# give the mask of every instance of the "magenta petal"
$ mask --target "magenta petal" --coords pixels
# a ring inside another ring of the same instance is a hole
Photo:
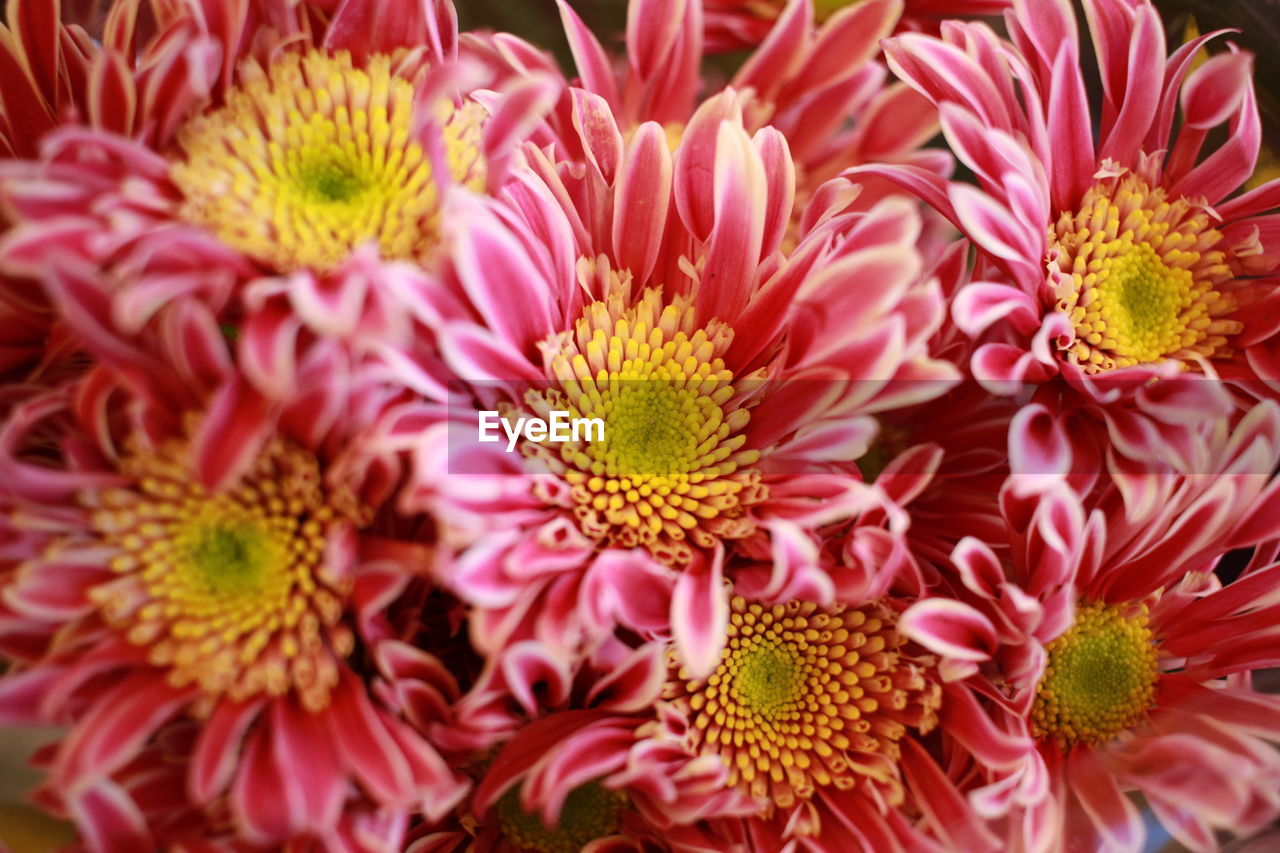
[[[273,780],[278,789],[267,797],[285,801],[291,832],[297,834],[307,831],[322,833],[335,826],[341,813],[345,787],[333,740],[324,715],[313,714],[298,707],[290,699],[274,700],[268,711],[270,725],[264,730],[268,733],[273,774],[266,779]],[[251,766],[241,767],[237,783],[252,772]]]
[[[741,126],[742,108],[738,95],[730,90],[709,99],[700,106],[689,121],[675,156],[675,194],[680,218],[696,240],[708,240],[715,222],[717,144],[721,123],[726,122]]]
[[[988,661],[998,645],[995,629],[984,615],[971,606],[955,600],[938,598],[922,600],[914,604],[903,613],[898,624],[899,631],[932,651],[949,658],[966,661]]]
[[[630,270],[636,282],[645,283],[657,262],[663,239],[671,195],[673,168],[665,131],[656,122],[646,122],[637,129],[627,150],[624,168],[615,186],[612,241],[620,267]]]
[[[193,443],[196,470],[202,482],[211,489],[223,487],[236,480],[257,455],[273,426],[271,404],[241,377],[237,377],[222,388],[214,398]]]
[[[41,704],[48,689],[63,671],[57,668],[45,666],[22,672],[9,672],[0,682],[0,725],[30,725],[48,722],[47,718],[41,713]]]
[[[616,110],[620,105],[615,80],[608,56],[595,37],[565,0],[557,0],[562,23],[583,88],[600,96]]]
[[[558,659],[540,643],[529,640],[514,644],[505,651],[502,658],[502,670],[512,695],[531,716],[546,708],[555,708],[567,700],[571,683],[571,675],[564,661]]]
[[[719,660],[729,619],[729,603],[723,580],[723,552],[718,549],[710,565],[687,569],[677,580],[671,603],[671,617],[672,633],[683,664],[689,670],[691,678],[704,678],[714,670]]]
[[[457,22],[453,4],[439,0],[342,0],[329,24],[324,46],[331,50],[349,50],[360,59],[375,51],[389,53],[401,47],[429,46],[433,58],[440,64],[452,58],[456,50]]]
[[[698,308],[699,322],[705,323],[714,318],[729,321],[738,317],[747,304],[760,258],[763,243],[768,185],[762,161],[743,129],[722,122],[717,139],[714,176],[715,196],[715,222],[709,238],[705,266],[700,277]]]
[[[459,279],[476,309],[485,320],[488,327],[523,353],[532,352],[535,343],[555,331],[551,318],[553,299],[550,285],[517,237],[503,224],[488,203],[465,193],[450,193],[444,216],[450,241]],[[521,283],[518,289],[512,290],[513,282]]]
[[[1051,173],[1052,199],[1056,209],[1070,209],[1076,205],[1092,181],[1092,175],[1096,169],[1091,122],[1088,104],[1075,47],[1073,42],[1060,48],[1053,64],[1052,81],[1051,85],[1054,96],[1049,102],[1048,135],[1054,142],[1052,149]]]
[[[407,806],[414,802],[414,787],[411,771],[394,740],[389,736],[367,694],[366,689],[354,676],[346,675],[333,696],[331,709],[328,715],[328,737],[336,745],[343,764],[359,779],[363,787],[379,802]]]
[[[88,848],[95,853],[138,853],[138,851],[155,849],[155,842],[148,828],[146,819],[136,804],[124,789],[110,781],[104,781],[83,792],[68,797],[66,806]]]
[[[241,764],[236,774],[230,795],[230,806],[238,825],[238,830],[250,842],[267,844],[291,837],[292,827],[302,823],[302,818],[296,814],[294,806],[285,798],[283,789],[287,784],[272,756],[271,735],[266,726],[261,726],[250,735]]]
[[[195,746],[189,784],[193,799],[200,803],[207,803],[222,793],[230,782],[240,761],[241,745],[249,726],[258,718],[263,702],[236,703],[225,701],[219,703],[201,730]]]
[[[73,791],[104,778],[133,758],[149,736],[190,701],[192,690],[174,690],[151,672],[141,672],[115,685],[100,695],[90,711],[81,718],[61,747],[53,776],[54,783],[62,789]]]
[[[662,643],[650,643],[636,649],[593,685],[587,699],[587,705],[624,714],[639,712],[652,706],[660,697],[662,688],[668,674],[664,649]]]
[[[1140,849],[1146,834],[1136,807],[1119,789],[1115,779],[1102,763],[1099,757],[1087,748],[1076,748],[1069,755],[1067,761],[1068,780],[1071,789],[1092,821],[1094,830],[1117,849],[1127,850]]]
[[[1186,126],[1199,129],[1209,129],[1228,120],[1239,107],[1244,94],[1251,86],[1253,63],[1251,55],[1242,53],[1224,53],[1211,58],[1187,78],[1181,93],[1181,102]]]

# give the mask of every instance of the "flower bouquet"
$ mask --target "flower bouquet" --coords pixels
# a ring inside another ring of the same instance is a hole
[[[1198,852],[1264,832],[1280,813],[1280,699],[1264,686],[1280,651],[1280,186],[1254,180],[1265,151],[1252,54],[1233,31],[1171,31],[1148,0],[705,0],[631,0],[623,33],[593,32],[568,1],[557,6],[568,51],[560,58],[512,33],[460,26],[450,0],[9,0],[0,59],[0,723],[55,726],[59,737],[35,753],[37,806],[74,827],[73,851],[408,853],[795,853],[1141,851],[1167,838]]]

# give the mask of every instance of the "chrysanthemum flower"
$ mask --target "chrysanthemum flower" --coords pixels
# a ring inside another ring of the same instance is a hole
[[[48,780],[33,793],[33,798],[44,810],[73,819],[82,835],[62,853],[132,853],[140,850],[161,849],[191,853],[259,853],[266,848],[239,836],[228,797],[203,806],[188,798],[188,781],[201,727],[192,721],[175,721],[157,731],[127,764],[70,798]],[[367,801],[347,801],[333,829],[321,835],[305,831],[280,847],[294,853],[368,853],[403,849],[409,817],[405,811],[387,810]],[[48,747],[38,753],[34,763],[43,766],[55,756]]]
[[[94,61],[121,74],[81,95],[91,103],[42,140],[40,159],[5,163],[0,190],[14,225],[2,248],[6,271],[50,283],[49,269],[92,271],[93,286],[112,307],[100,317],[103,333],[126,338],[137,335],[172,301],[193,294],[214,308],[220,322],[237,329],[255,316],[242,291],[254,280],[292,274],[295,289],[328,295],[346,288],[342,265],[361,252],[431,267],[439,239],[441,203],[450,191],[499,184],[521,127],[552,98],[546,79],[515,80],[502,95],[487,91],[483,103],[457,90],[476,91],[453,62],[456,33],[449,4],[377,4],[360,1],[325,11],[298,4],[294,21],[281,9],[244,6],[213,33],[197,8],[175,4],[155,22],[158,31],[114,32],[131,22],[125,3],[108,18],[111,35]],[[147,96],[158,71],[145,61],[129,76],[121,44],[152,35],[138,55],[167,57],[165,98]],[[97,103],[109,95],[157,110],[125,125],[79,118],[117,110]],[[222,56],[221,64],[193,67],[171,61],[175,51],[184,56]],[[55,314],[71,315],[74,309],[55,304]]]
[[[147,827],[126,792],[109,782],[167,721],[188,717],[201,721],[187,780],[194,807],[229,798],[231,818],[241,838],[259,844],[334,834],[355,784],[382,810],[444,812],[464,787],[423,737],[371,698],[358,668],[360,653],[379,657],[382,611],[426,564],[426,547],[370,534],[387,492],[384,467],[335,450],[357,434],[359,421],[343,420],[310,442],[306,432],[267,434],[236,409],[258,405],[232,377],[207,412],[174,413],[163,400],[128,395],[102,367],[79,382],[31,399],[12,412],[0,437],[6,494],[22,511],[6,517],[3,631],[19,664],[0,681],[4,717],[58,723],[70,729],[52,761],[50,784],[88,836],[114,838],[112,826],[129,826],[128,838],[146,837]],[[193,335],[176,361],[213,357],[218,344]],[[266,423],[295,421],[286,408]],[[314,412],[305,396],[293,405]],[[362,412],[353,395],[347,410]]]
[[[727,769],[718,761],[690,751],[678,738],[649,742],[643,732],[653,727],[665,672],[663,642],[649,642],[634,648],[609,637],[584,658],[567,661],[553,649],[535,641],[522,642],[492,655],[486,672],[457,704],[458,717],[452,728],[462,731],[473,728],[475,715],[514,699],[520,710],[488,746],[459,759],[460,765],[472,768],[479,784],[453,821],[420,827],[408,849],[414,852],[471,850],[510,853],[577,851],[739,850],[742,842],[732,826],[713,827],[705,821],[750,813],[756,807],[749,799],[724,786]]]
[[[1280,487],[1273,474],[1280,457],[1280,408],[1267,402],[1247,414],[1232,434],[1217,437],[1211,475],[1184,476],[1115,470],[1113,477],[1082,495],[1058,480],[1012,478],[1002,494],[1008,534],[994,543],[966,538],[954,551],[954,598],[942,594],[915,604],[901,619],[902,631],[938,654],[953,679],[970,673],[1005,731],[1023,729],[1038,740],[1036,761],[990,768],[989,785],[973,794],[976,805],[993,817],[1014,806],[1006,825],[1012,845],[1032,850],[1061,850],[1079,843],[1095,849],[1141,850],[1146,833],[1136,808],[1125,793],[1137,791],[1173,836],[1193,849],[1214,849],[1216,832],[1249,833],[1277,817],[1275,781],[1280,770],[1280,701],[1250,689],[1250,672],[1275,665],[1275,553]],[[1262,545],[1246,573],[1224,587],[1212,572],[1231,549]],[[1067,446],[1046,411],[1031,406],[1017,428]]]
[[[727,101],[700,112],[675,157],[688,164],[687,176],[714,174],[714,200],[675,185],[665,138],[655,123],[641,127],[616,171],[620,178],[612,208],[615,254],[578,259],[576,278],[568,270],[572,223],[610,207],[608,198],[589,197],[567,211],[531,178],[513,185],[512,197],[555,255],[511,234],[510,212],[471,205],[450,256],[460,260],[454,297],[433,293],[440,352],[466,381],[455,383],[454,436],[420,444],[419,500],[437,515],[490,534],[461,556],[451,582],[465,600],[527,613],[544,585],[603,550],[640,548],[657,566],[678,569],[671,623],[701,668],[715,653],[725,612],[715,554],[733,543],[767,550],[771,526],[844,518],[882,498],[852,475],[846,461],[860,455],[875,427],[868,414],[938,395],[952,382],[954,368],[927,355],[928,338],[942,319],[936,282],[923,278],[915,247],[920,221],[906,200],[886,200],[869,212],[829,216],[784,264],[777,254],[790,206],[789,162],[780,137],[766,129],[750,140],[739,122],[722,118]],[[605,422],[605,443],[526,449],[527,467],[500,446],[475,443],[476,400],[511,417],[565,408]],[[825,476],[839,481],[822,487],[830,502],[803,505],[806,489]],[[532,290],[527,302],[509,300],[512,279]],[[710,623],[693,611],[710,602],[720,616]],[[772,595],[798,582],[782,570]],[[663,412],[661,429],[648,427],[651,412]],[[704,144],[712,127],[718,140],[713,149]]]
[[[750,133],[770,125],[785,137],[795,168],[797,222],[822,185],[853,164],[868,162],[907,163],[948,175],[952,162],[945,152],[920,148],[937,133],[937,110],[903,84],[888,82],[885,68],[874,60],[879,54],[878,40],[891,32],[902,10],[899,0],[866,0],[815,31],[810,1],[792,3],[776,30],[726,83],[741,96],[743,123]],[[602,172],[586,176],[589,192],[599,192],[592,184],[602,177],[606,186],[614,184],[616,158],[610,138],[595,136],[596,112],[607,111],[624,139],[629,141],[644,122],[659,123],[673,152],[689,130],[700,102],[714,93],[701,71],[704,50],[702,2],[674,3],[634,0],[628,6],[625,63],[614,61],[567,3],[560,2],[561,17],[579,76],[531,139],[541,151],[554,144],[553,161],[581,162]],[[501,74],[560,73],[539,51],[502,33],[487,41],[471,37],[463,43],[463,56],[478,55]],[[859,198],[849,200],[866,210],[885,194],[899,192],[889,181],[866,182]],[[597,235],[595,252],[607,251],[607,235]],[[551,170],[541,157],[530,155],[535,168]],[[676,159],[677,174],[691,165]],[[714,137],[700,143],[714,146]],[[586,221],[588,230],[600,223]]]
[[[473,759],[481,778],[467,815],[454,827],[424,827],[411,851],[459,850],[470,841],[477,849],[498,851],[771,849],[868,850],[959,842],[989,850],[993,844],[929,752],[955,746],[918,740],[933,727],[943,693],[931,658],[896,631],[897,608],[888,601],[828,607],[797,601],[773,605],[733,598],[728,645],[711,675],[699,679],[684,669],[670,644],[657,640],[634,648],[608,637],[585,659],[569,660],[536,640],[523,641],[493,654],[488,674],[458,704],[458,725],[466,728],[473,712],[496,707],[499,695],[515,698],[532,723],[514,721],[497,756]]]
[[[727,785],[752,797],[758,812],[740,822],[751,849],[845,850],[918,849],[949,845],[978,850],[993,849],[994,840],[963,802],[954,782],[939,766],[930,752],[954,753],[954,744],[924,739],[935,727],[944,696],[933,656],[910,644],[897,628],[898,610],[892,599],[826,607],[803,601],[769,604],[733,598],[727,645],[715,670],[705,678],[695,677],[673,659],[664,691],[672,717],[653,730],[680,739],[702,756],[714,756],[729,770]],[[951,754],[956,766],[963,766],[963,756]]]
[[[781,22],[791,9],[803,4],[797,0],[703,0],[708,50],[735,50],[763,43],[774,28],[782,26]],[[903,0],[901,27],[912,29],[937,25],[938,19],[974,15],[998,15],[1010,5],[1010,0]],[[848,11],[864,4],[864,0],[811,0],[814,19],[818,24],[852,14]]]
[[[890,64],[900,76],[940,106],[944,131],[954,151],[976,174],[981,190],[907,168],[873,167],[868,171],[897,178],[950,218],[980,249],[994,281],[973,284],[958,295],[953,308],[957,322],[972,335],[986,335],[972,362],[974,374],[996,387],[1062,375],[1087,392],[1106,397],[1116,382],[1194,371],[1241,380],[1274,375],[1270,344],[1277,329],[1276,251],[1266,215],[1280,200],[1276,182],[1229,199],[1254,171],[1261,140],[1250,55],[1233,48],[1193,68],[1193,59],[1212,34],[1188,43],[1167,56],[1161,19],[1150,3],[1091,0],[1085,4],[1102,82],[1103,102],[1097,127],[1090,115],[1076,21],[1068,3],[1014,3],[1009,45],[982,24],[948,24],[940,38],[906,34],[886,43]],[[1227,130],[1226,142],[1211,150],[1205,144],[1216,127]]]

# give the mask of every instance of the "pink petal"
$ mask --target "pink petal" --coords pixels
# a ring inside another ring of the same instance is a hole
[[[646,122],[637,129],[626,154],[625,166],[615,186],[612,241],[620,267],[631,271],[637,284],[645,284],[656,264],[663,240],[671,194],[673,167],[665,132],[656,122]]]
[[[393,805],[407,806],[414,802],[415,794],[411,770],[395,741],[387,732],[368,696],[365,686],[350,673],[344,673],[342,684],[333,695],[330,713],[326,715],[328,724],[328,737],[335,746],[342,763],[377,801]]]
[[[132,759],[149,736],[191,700],[191,689],[176,690],[151,672],[141,672],[115,684],[99,696],[96,703],[79,721],[62,745],[53,776],[54,784],[65,791],[75,791],[106,777]]]
[[[709,565],[688,568],[677,580],[671,603],[671,631],[683,665],[694,679],[708,676],[718,664],[729,619],[729,603],[723,580],[723,552],[718,549]]]
[[[148,828],[147,821],[137,805],[125,790],[113,782],[104,780],[90,789],[66,797],[66,806],[89,849],[97,853],[134,853],[138,851],[155,849],[156,845]]]
[[[949,658],[965,661],[988,661],[998,645],[995,629],[987,618],[973,607],[955,600],[935,598],[919,601],[908,608],[899,619],[899,631],[932,651]]]
[[[796,181],[795,167],[789,152],[786,138],[774,128],[766,127],[757,132],[753,138],[753,142],[760,156],[768,183],[767,202],[762,245],[762,258],[777,251],[790,225],[795,193]]]
[[[545,709],[559,707],[568,697],[571,681],[571,675],[564,661],[556,658],[542,644],[532,640],[515,643],[504,652],[501,663],[504,676],[513,696],[532,717]]]
[[[224,701],[218,704],[201,730],[195,747],[189,781],[192,796],[198,803],[207,803],[222,793],[229,784],[240,761],[241,744],[251,724],[257,719],[263,703],[259,701],[240,703]]]
[[[535,343],[554,332],[550,309],[554,303],[551,287],[519,241],[503,224],[484,201],[465,193],[452,193],[446,203],[445,229],[452,246],[452,255],[461,284],[488,327],[522,353],[532,353]],[[520,282],[520,287],[513,291],[512,282]]]
[[[451,58],[456,51],[457,25],[453,4],[439,0],[342,0],[328,25],[324,47],[331,50],[349,50],[358,58],[362,59],[372,52],[392,53],[396,48],[426,45],[438,64]]]
[[[985,282],[973,282],[962,287],[953,300],[952,315],[959,328],[972,337],[977,337],[998,321],[1005,321],[1020,334],[1026,334],[1038,327],[1041,315],[1039,307],[1034,299],[1021,290],[1011,285]]]
[[[674,161],[676,202],[680,217],[695,239],[704,241],[709,238],[716,219],[718,138],[722,121],[740,126],[742,122],[742,109],[738,96],[733,91],[726,91],[702,103],[687,125]]]
[[[615,110],[621,106],[610,62],[602,47],[566,0],[557,0],[561,19],[572,56],[584,89],[600,96]]]
[[[193,443],[196,473],[207,487],[215,490],[236,481],[256,456],[268,437],[273,424],[272,405],[247,383],[244,378],[237,377],[225,385],[214,397]]]
[[[1115,779],[1093,752],[1087,746],[1073,749],[1067,760],[1068,782],[1072,791],[1092,821],[1094,830],[1111,845],[1122,850],[1140,849],[1146,835],[1137,809],[1120,790]]]
[[[1091,183],[1096,168],[1093,145],[1092,124],[1076,49],[1072,42],[1062,46],[1054,60],[1051,85],[1054,96],[1049,103],[1048,133],[1053,142],[1051,166],[1052,203],[1059,209],[1073,208]]]

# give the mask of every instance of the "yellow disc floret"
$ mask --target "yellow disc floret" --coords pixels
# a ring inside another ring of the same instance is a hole
[[[566,798],[555,826],[546,826],[540,811],[526,812],[520,803],[519,786],[510,789],[495,806],[499,828],[506,841],[517,850],[533,853],[578,853],[590,842],[613,835],[617,831],[626,798],[619,792],[608,789],[597,782],[589,782],[571,791]]]
[[[554,384],[548,392],[532,392],[527,402],[537,411],[566,410],[572,418],[601,419],[605,439],[530,448],[569,483],[575,516],[586,534],[610,545],[647,548],[658,558],[677,565],[689,561],[693,546],[709,548],[719,539],[741,539],[756,529],[745,510],[765,497],[759,474],[749,467],[759,459],[759,451],[744,449],[749,411],[734,405],[734,377],[721,358],[733,335],[723,323],[697,328],[692,304],[682,298],[664,306],[659,290],[648,290],[634,307],[624,308],[620,299],[590,304],[572,331],[543,345]]]
[[[170,669],[170,682],[177,687],[195,683],[207,694],[242,700],[257,694],[281,695],[294,690],[307,707],[323,707],[338,677],[337,660],[352,651],[352,632],[339,622],[348,582],[333,575],[325,560],[330,532],[361,514],[353,498],[329,493],[322,485],[315,456],[281,439],[273,439],[234,489],[208,492],[189,471],[186,442],[174,440],[151,450],[134,445],[118,466],[129,485],[87,494],[82,500],[93,509],[92,521],[102,542],[115,553],[109,567],[121,577],[93,591],[107,623],[123,631],[129,643],[147,647],[150,663]]]
[[[1185,199],[1168,200],[1163,189],[1149,187],[1140,176],[1129,174],[1097,183],[1085,196],[1078,212],[1064,213],[1049,232],[1049,267],[1057,276],[1058,308],[1070,317],[1076,336],[1066,347],[1066,356],[1090,373],[1171,359],[1185,360],[1226,354],[1227,337],[1242,330],[1242,324],[1227,317],[1237,309],[1237,301],[1225,286],[1233,278],[1222,251],[1223,235],[1211,226],[1209,213]]]
[[[1036,736],[1051,736],[1066,747],[1078,742],[1094,744],[1106,742],[1142,721],[1154,701],[1158,676],[1158,653],[1144,607],[1135,609],[1099,603],[1080,604],[1073,627],[1047,645],[1048,661],[1038,688],[1032,715],[1033,728]]]
[[[814,9],[815,21],[819,23],[823,22],[840,10],[860,2],[860,0],[814,0],[813,7]]]
[[[243,83],[228,94],[224,106],[192,120],[179,134],[180,159],[172,167],[172,177],[184,196],[181,216],[214,232],[226,243],[281,271],[307,267],[323,271],[338,265],[361,243],[375,242],[384,258],[425,260],[438,242],[439,194],[431,163],[418,139],[426,108],[415,103],[415,83],[399,75],[390,57],[375,55],[359,68],[344,51],[331,55],[316,51],[304,55],[288,54],[265,70],[251,63],[242,70]],[[444,102],[433,116],[441,125],[451,178],[478,187],[484,178],[479,152],[482,109],[473,103],[460,108]]]
[[[928,660],[910,657],[903,649],[906,640],[896,631],[896,615],[882,604],[825,610],[808,601],[768,606],[733,597],[725,651],[715,672],[705,680],[690,680],[677,664],[665,693],[689,713],[691,737],[701,751],[718,755],[730,769],[729,783],[785,809],[826,785],[849,790],[861,780],[876,782],[890,801],[900,800],[902,791],[894,769],[901,739],[910,727],[925,733],[934,725],[941,688],[927,677]]]

